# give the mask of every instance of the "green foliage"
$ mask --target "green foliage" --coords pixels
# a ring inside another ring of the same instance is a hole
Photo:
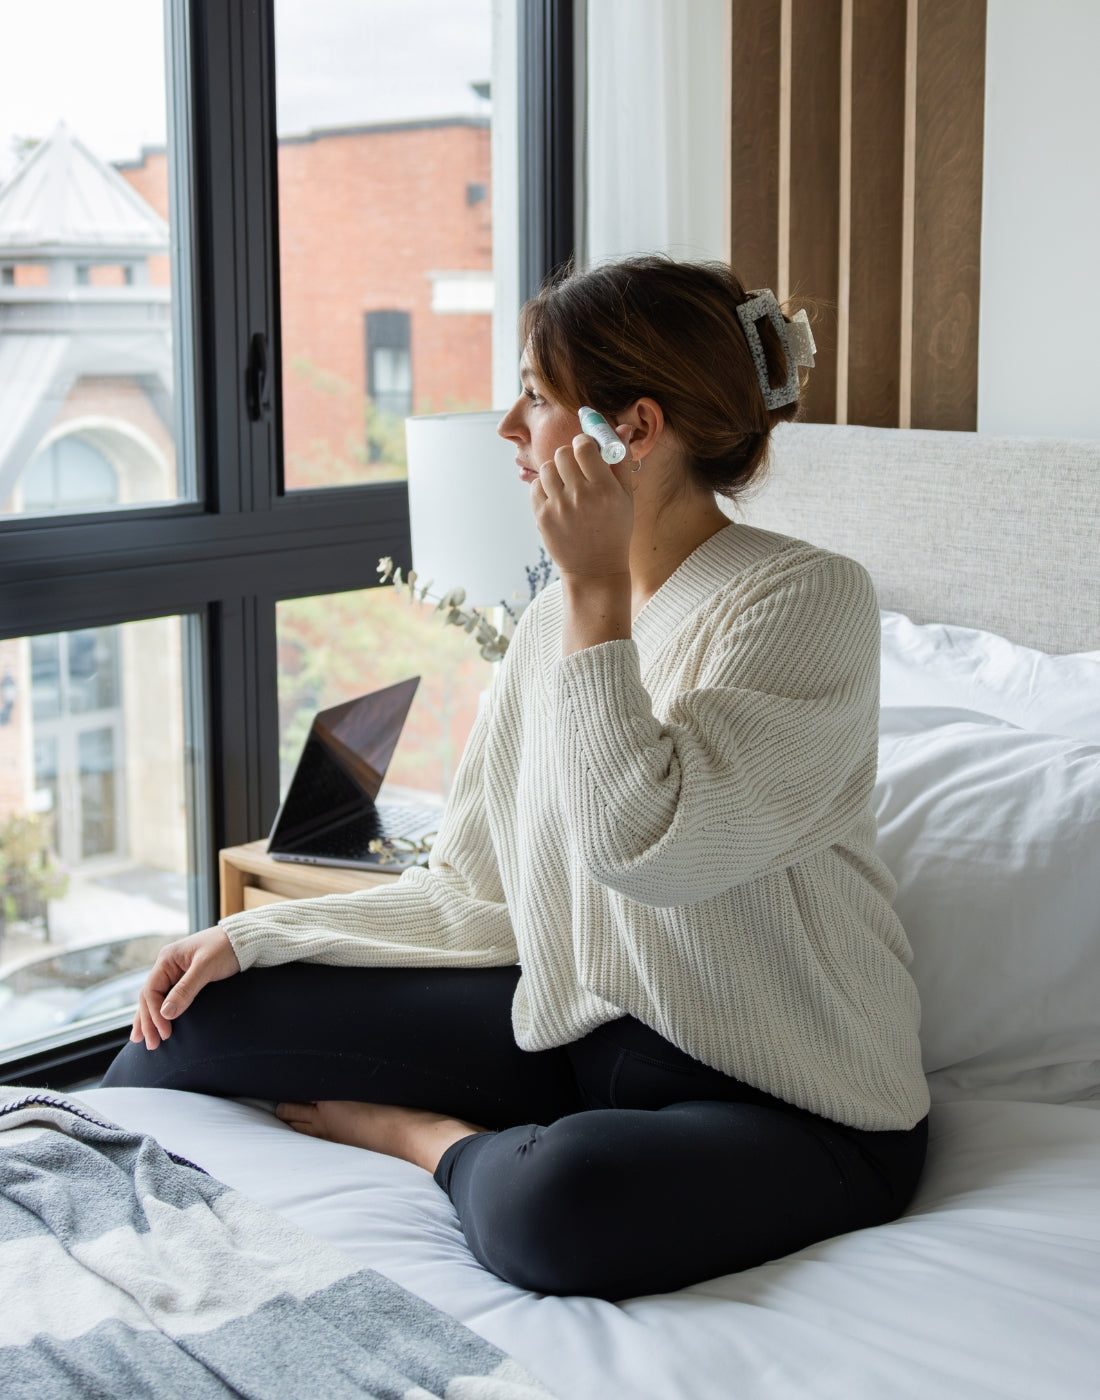
[[[307,356],[296,356],[291,360],[290,371],[296,380],[311,392],[333,400],[342,411],[333,415],[346,421],[350,414],[362,427],[359,431],[346,433],[343,442],[337,448],[326,438],[313,440],[306,448],[291,446],[287,458],[287,479],[297,488],[349,485],[403,479],[407,476],[403,420],[379,411],[368,397],[339,375],[317,366]]]
[[[43,816],[14,814],[0,825],[0,910],[7,921],[38,916],[45,913],[45,901],[63,897],[68,890],[68,875],[54,864],[49,848],[49,824]]]

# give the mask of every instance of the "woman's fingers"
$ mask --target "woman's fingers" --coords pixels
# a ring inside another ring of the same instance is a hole
[[[574,437],[570,448],[559,448],[556,457],[566,454],[576,476],[591,481],[601,482],[605,479],[608,468],[602,457],[599,446],[594,439],[586,434],[580,433]]]
[[[158,1048],[161,1042],[161,1038],[153,1021],[143,991],[139,1009],[139,1015],[141,1023],[141,1036],[145,1043],[147,1049],[154,1050]]]
[[[201,989],[212,981],[224,979],[240,971],[238,959],[224,930],[216,926],[178,940],[162,950],[140,993],[135,1026],[149,1049],[155,1049],[172,1034],[171,1022],[189,1008]]]
[[[538,474],[538,482],[547,498],[553,498],[561,495],[564,488],[564,484],[555,460],[549,460],[540,466]]]
[[[169,945],[168,949],[163,949],[141,992],[141,1004],[144,1008],[146,1021],[153,1027],[159,1040],[167,1039],[171,1032],[170,1024],[162,1012],[162,1004],[180,975],[181,965],[174,952],[175,945]]]
[[[164,1016],[155,998],[150,997],[148,1004],[148,1018],[160,1040],[166,1040],[170,1037],[172,1028],[170,1023]]]
[[[168,1026],[169,1019],[175,1019],[190,1007],[196,996],[211,979],[209,974],[202,962],[196,960],[165,995],[158,1009],[165,1026]]]

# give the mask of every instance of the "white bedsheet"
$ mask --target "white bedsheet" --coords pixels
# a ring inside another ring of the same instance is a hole
[[[890,1225],[826,1241],[784,1260],[673,1294],[614,1305],[591,1299],[542,1297],[506,1284],[483,1270],[468,1252],[450,1203],[426,1173],[406,1163],[296,1135],[259,1107],[166,1090],[107,1089],[77,1095],[98,1112],[144,1132],[448,1312],[514,1356],[563,1400],[932,1400],[1094,1400],[1100,1392],[1100,1113],[1088,1107],[987,1101],[944,1104],[933,1109],[929,1164],[917,1199],[905,1218]]]

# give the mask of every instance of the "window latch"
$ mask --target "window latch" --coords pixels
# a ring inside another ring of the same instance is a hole
[[[247,414],[251,422],[259,422],[269,416],[271,411],[270,384],[268,373],[268,353],[266,336],[258,331],[251,336],[245,377]]]

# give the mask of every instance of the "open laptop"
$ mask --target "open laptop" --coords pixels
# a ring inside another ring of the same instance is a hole
[[[396,871],[425,857],[416,851],[389,850],[372,854],[369,843],[378,840],[420,841],[438,829],[442,809],[427,804],[375,802],[420,680],[415,677],[317,713],[269,837],[267,851],[272,859],[348,868]]]

